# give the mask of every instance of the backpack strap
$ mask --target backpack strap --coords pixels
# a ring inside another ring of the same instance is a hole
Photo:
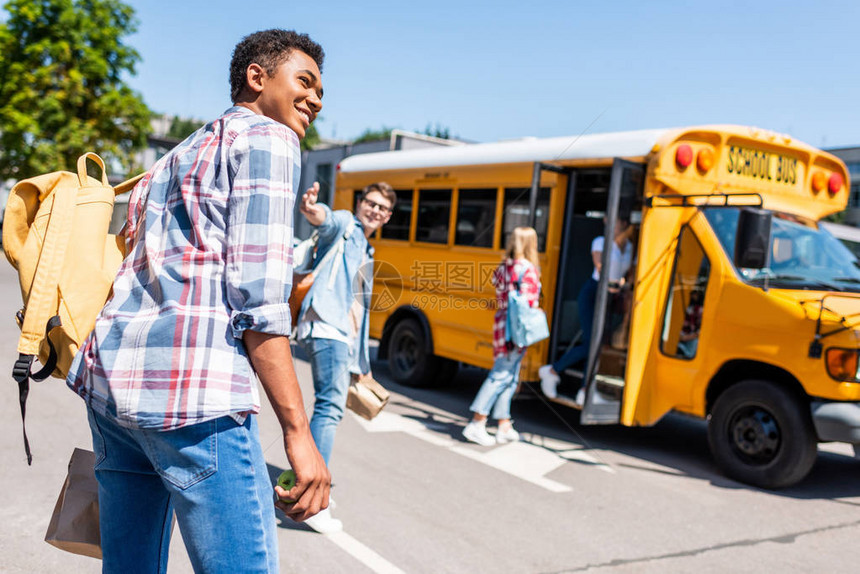
[[[348,224],[343,235],[334,246],[331,247],[326,255],[327,258],[334,251],[337,256],[334,261],[332,269],[327,286],[330,291],[333,288],[340,265],[345,248],[345,244],[352,234],[356,226],[354,217]]]
[[[521,292],[521,278],[517,276],[516,271],[516,264],[515,260],[511,260],[510,266],[509,281],[509,285],[508,291],[511,291],[510,286],[513,286],[515,291],[519,293]],[[505,263],[507,269],[507,260]]]
[[[133,177],[114,186],[114,190],[116,195],[120,195],[129,191],[133,189],[146,174],[146,172],[137,175]]]
[[[50,348],[50,355],[48,360],[41,370],[34,374],[29,373],[34,356],[21,354],[13,367],[13,377],[19,385],[19,401],[22,419],[22,428],[24,444],[28,465],[32,465],[32,455],[26,431],[25,421],[26,411],[26,402],[29,392],[29,378],[41,382],[51,374],[56,367],[58,355],[52,342],[47,337],[53,328],[60,325],[59,316],[54,316],[47,323],[45,336]]]

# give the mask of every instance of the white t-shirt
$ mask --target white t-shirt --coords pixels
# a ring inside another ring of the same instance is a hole
[[[350,320],[349,324],[350,330],[346,333],[322,320],[311,305],[299,320],[296,337],[299,341],[310,337],[336,340],[344,343],[352,347],[358,337],[365,310],[356,297],[349,310]],[[359,267],[360,270],[368,258],[365,254]]]
[[[321,320],[312,307],[309,307],[298,323],[296,336],[297,340],[308,339],[312,334],[314,338],[327,339],[331,339],[339,341],[350,346],[354,343],[355,337],[351,337],[333,326]]]
[[[609,281],[612,283],[617,283],[626,275],[632,264],[632,247],[630,242],[626,242],[623,253],[615,241],[611,241],[612,249],[610,254],[609,267]],[[591,252],[603,252],[605,241],[604,236],[599,236],[594,239],[591,246]],[[599,281],[600,275],[595,267],[592,277],[595,281]]]

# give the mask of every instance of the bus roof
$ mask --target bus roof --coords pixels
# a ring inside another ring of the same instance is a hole
[[[342,173],[352,173],[396,169],[413,169],[471,165],[484,165],[506,163],[529,163],[539,161],[547,162],[580,159],[626,157],[643,157],[649,154],[664,134],[674,130],[656,129],[600,134],[546,138],[537,138],[440,148],[402,151],[395,151],[356,155],[345,158],[338,167]]]
[[[823,221],[819,224],[828,231],[835,237],[839,239],[856,243],[860,243],[860,231],[857,227]]]

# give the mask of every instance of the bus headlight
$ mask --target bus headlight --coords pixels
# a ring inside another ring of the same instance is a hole
[[[860,382],[857,371],[858,365],[858,349],[848,349],[832,348],[827,350],[826,355],[826,366],[828,374],[834,379],[841,382]]]

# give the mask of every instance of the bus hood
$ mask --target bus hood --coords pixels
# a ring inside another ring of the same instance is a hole
[[[820,320],[824,323],[837,323],[844,326],[860,326],[860,293],[846,293],[818,291],[774,289],[768,291],[775,297],[789,304],[798,305],[808,318],[816,321]]]
[[[774,289],[771,294],[786,305],[799,308],[804,317],[815,324],[809,352],[811,357],[821,356],[822,344],[832,345],[836,344],[853,347],[860,347],[860,294],[856,293],[822,292]]]

